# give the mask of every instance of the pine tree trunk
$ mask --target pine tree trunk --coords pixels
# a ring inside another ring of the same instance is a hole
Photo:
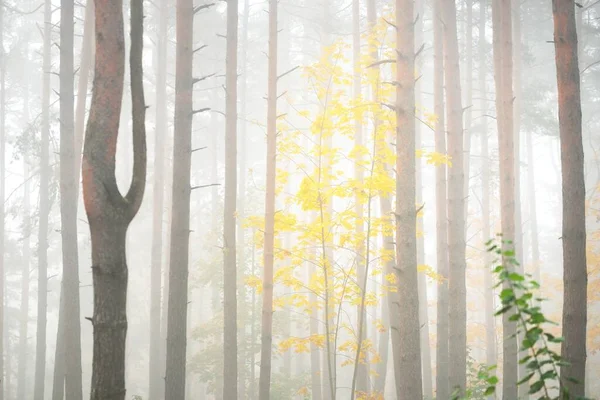
[[[450,397],[449,382],[449,375],[448,310],[448,278],[449,274],[448,245],[447,198],[447,168],[445,164],[441,164],[436,167],[436,251],[437,273],[444,278],[437,286],[437,326],[436,333],[437,337],[436,356],[436,399],[446,399]],[[443,0],[435,0],[434,9],[434,112],[437,117],[435,128],[435,151],[441,154],[446,154],[446,142],[444,92],[444,77],[443,11]]]
[[[6,56],[4,48],[4,7],[0,7],[0,55],[1,59],[0,64],[0,221],[2,225],[0,228],[0,377],[5,377],[9,373],[5,371],[4,364],[5,353],[8,353],[8,347],[4,348],[6,327],[5,324],[5,303],[4,299],[5,295],[5,254],[5,179],[6,157],[6,146],[5,129],[6,125],[5,110],[5,101],[6,95],[5,86],[6,64],[4,60]],[[5,383],[5,379],[0,379],[0,400],[4,400],[7,387]]]
[[[561,367],[561,389],[568,388],[571,398],[584,396],[585,388],[587,311],[587,284],[585,206],[584,158],[582,139],[582,122],[579,66],[578,68],[577,37],[574,10],[574,0],[553,0],[554,30],[554,40],[556,55],[559,113],[559,123],[561,146],[563,221],[562,235],[563,249],[563,273],[564,289],[562,325],[564,341],[561,346],[561,355],[570,365]],[[566,378],[576,379],[577,383],[569,382]]]
[[[85,138],[82,168],[84,203],[90,226],[92,250],[92,266],[94,297],[94,311],[91,320],[94,335],[91,396],[91,400],[124,400],[126,392],[125,379],[125,348],[127,329],[127,315],[126,311],[128,274],[126,258],[126,238],[127,228],[139,209],[143,198],[146,180],[145,104],[143,90],[142,52],[143,28],[143,8],[141,0],[131,0],[131,52],[130,57],[133,142],[133,171],[131,185],[125,197],[121,195],[117,186],[115,172],[115,158],[123,90],[124,67],[125,63],[122,0],[110,2],[97,1],[95,5],[96,41],[95,75],[92,100]],[[67,395],[69,391],[69,377],[67,372]]]
[[[464,126],[464,195],[465,199],[464,203],[465,227],[465,235],[467,230],[469,213],[470,174],[471,158],[472,125],[473,95],[473,16],[473,0],[466,0],[466,5],[465,44],[465,75],[464,83],[465,87],[464,91],[465,95]]]
[[[398,400],[422,399],[422,385],[418,286],[416,233],[417,213],[415,207],[416,202],[415,149],[415,87],[414,70],[415,66],[413,0],[396,0],[396,44],[397,48],[396,71],[396,118],[397,122],[396,133],[396,210],[396,267],[398,302],[390,306],[390,319],[399,319],[397,330],[392,330],[392,337],[397,336],[397,341],[393,345],[396,393]]]
[[[448,170],[448,238],[449,260],[449,287],[448,296],[449,334],[448,338],[449,348],[449,362],[452,362],[452,368],[449,368],[449,388],[451,392],[457,391],[461,396],[466,388],[466,360],[467,356],[466,335],[466,303],[465,250],[464,179],[463,134],[461,88],[459,78],[460,74],[456,18],[456,7],[455,0],[444,1],[443,9],[445,70],[446,92],[448,153],[452,160],[453,167]]]
[[[511,0],[492,0],[492,14],[494,34],[494,61],[496,92],[496,104],[499,141],[500,175],[501,228],[503,236],[503,241],[515,241],[515,210],[514,197],[515,193],[514,128],[513,124],[512,59],[512,25]],[[516,324],[509,320],[509,314],[505,313],[502,318],[503,326],[503,398],[517,398],[518,369],[517,364],[518,351],[517,340],[513,337],[516,333]]]
[[[268,65],[268,91],[267,132],[266,187],[265,204],[264,264],[263,277],[263,295],[262,318],[260,374],[259,381],[259,400],[270,400],[273,329],[273,280],[274,260],[275,216],[276,158],[277,149],[276,145],[277,91],[277,62],[278,22],[277,18],[278,12],[277,0],[269,0],[269,42]]]
[[[65,382],[65,334],[64,330],[65,326],[64,319],[64,309],[65,305],[64,290],[64,281],[61,282],[59,306],[57,337],[55,349],[53,381],[52,396],[52,400],[64,400]]]
[[[46,360],[47,300],[47,279],[48,222],[50,207],[49,190],[50,170],[49,161],[49,119],[50,97],[50,77],[49,73],[44,73],[42,83],[42,121],[41,134],[40,167],[39,209],[38,244],[38,295],[36,341],[36,356],[33,400],[43,400],[45,392]],[[44,10],[44,28],[43,71],[49,71],[51,60],[51,0],[46,0]]]
[[[223,400],[235,400],[237,396],[238,375],[237,366],[237,300],[236,227],[237,166],[237,72],[238,12],[238,0],[229,0],[227,6],[226,69],[226,116],[225,139],[225,188],[224,211],[224,332],[224,369]]]
[[[194,6],[192,0],[177,0],[177,20],[176,75],[173,159],[172,218],[170,241],[169,295],[165,392],[165,399],[185,400],[186,374],[187,325],[189,251],[191,175],[193,92],[192,66],[193,62],[193,24]]]
[[[152,231],[150,307],[150,328],[149,375],[149,400],[159,400],[164,392],[162,374],[163,369],[160,356],[161,340],[161,298],[163,231],[165,154],[165,138],[168,134],[166,77],[167,61],[167,33],[168,23],[167,19],[168,1],[162,0],[157,10],[157,18],[160,22],[156,40],[157,54],[156,89],[156,100],[154,158],[153,209]]]
[[[28,155],[26,154],[23,160],[23,175],[25,180],[23,186],[23,198],[22,247],[21,292],[21,299],[19,317],[18,369],[17,386],[17,399],[24,399],[29,396],[28,389],[27,375],[28,369],[28,328],[29,312],[30,268],[30,238],[31,234],[30,201],[30,191],[29,178],[30,172]],[[25,92],[23,97],[24,107],[23,120],[25,133],[29,125],[29,84],[27,83],[24,90]]]

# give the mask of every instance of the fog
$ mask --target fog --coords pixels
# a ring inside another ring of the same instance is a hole
[[[224,0],[112,0],[7,0],[0,3],[0,254],[0,400],[213,400],[595,399],[600,397],[600,198],[599,187],[600,2],[593,0]]]

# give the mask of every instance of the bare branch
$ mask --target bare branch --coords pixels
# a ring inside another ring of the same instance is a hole
[[[201,5],[195,7],[193,11],[194,15],[195,14],[204,9],[207,9],[215,5],[215,3],[211,3],[207,4]]]
[[[213,73],[199,78],[195,78],[193,79],[192,84],[194,84],[200,82],[216,75],[217,74]]]
[[[210,184],[195,186],[191,187],[191,189],[192,191],[198,189],[206,188],[210,187],[219,186],[221,185],[218,183],[212,183],[214,184]]]
[[[192,111],[192,115],[199,113],[206,112],[206,111],[210,111],[212,109],[208,108],[201,108],[203,109],[194,110]]]
[[[193,153],[197,151],[203,150],[207,148],[207,146],[203,146],[205,147],[196,148],[191,150],[191,153]]]
[[[299,66],[296,66],[291,69],[278,76],[277,77],[276,79],[278,80],[291,73],[299,68]]]
[[[394,59],[383,59],[369,65],[369,66],[366,67],[369,68],[377,66],[384,64],[392,63],[396,63],[396,60]]]

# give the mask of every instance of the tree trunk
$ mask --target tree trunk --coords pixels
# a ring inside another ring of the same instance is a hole
[[[173,160],[172,218],[170,245],[169,298],[167,344],[165,398],[176,400],[184,400],[186,383],[187,315],[188,299],[188,287],[190,212],[190,200],[191,188],[190,184],[192,143],[193,89],[192,67],[193,61],[193,24],[194,6],[192,0],[177,0],[177,14],[176,79]]]
[[[36,343],[36,357],[33,400],[43,400],[45,392],[46,355],[47,301],[47,277],[48,221],[50,208],[49,191],[50,170],[49,161],[49,119],[50,97],[50,74],[49,74],[51,59],[51,0],[46,0],[44,10],[44,42],[43,55],[42,110],[41,145],[40,169],[39,209],[38,244],[38,297]]]
[[[464,173],[462,108],[460,78],[460,74],[456,18],[456,7],[455,0],[443,2],[444,43],[447,116],[448,153],[452,160],[453,167],[448,170],[448,229],[449,273],[448,308],[449,322],[448,326],[449,360],[453,363],[453,367],[448,369],[449,377],[449,389],[452,393],[457,390],[459,394],[463,395],[466,388],[466,360],[467,356],[466,335],[466,282],[465,271],[466,267],[465,256]]]
[[[64,279],[61,283],[59,306],[57,337],[55,349],[53,382],[52,395],[52,400],[64,400],[65,382],[65,334],[64,330],[65,326],[64,319],[65,312],[64,311],[65,304],[64,291]]]
[[[465,54],[464,93],[465,97],[464,124],[464,195],[465,236],[467,234],[469,213],[470,174],[471,158],[472,125],[473,95],[473,9],[473,0],[465,0],[466,13],[465,36]]]
[[[415,207],[416,202],[415,153],[415,87],[414,70],[415,66],[413,0],[396,0],[396,7],[397,46],[396,97],[396,169],[397,173],[396,184],[396,266],[398,302],[390,307],[390,319],[398,318],[398,330],[392,330],[392,336],[396,336],[398,340],[393,346],[396,392],[398,400],[422,399],[421,357],[420,340],[416,233],[417,214]]]
[[[447,168],[445,164],[441,164],[436,167],[436,251],[437,273],[444,278],[437,286],[437,325],[436,332],[437,336],[436,359],[436,399],[446,399],[450,397],[449,383],[448,378],[449,373],[448,346],[448,272],[448,232],[447,209]],[[441,154],[446,154],[446,141],[444,95],[443,21],[442,17],[443,7],[443,0],[435,0],[434,9],[434,112],[437,117],[435,128],[435,151]]]
[[[157,55],[156,88],[156,99],[154,159],[153,206],[152,235],[151,263],[150,326],[149,377],[149,400],[159,400],[164,392],[162,375],[163,367],[160,356],[161,340],[161,297],[162,265],[164,194],[165,138],[168,133],[167,110],[167,87],[166,83],[167,57],[168,0],[162,0],[157,10],[157,17],[159,21],[159,27],[156,39]]]
[[[487,19],[486,14],[487,0],[482,0],[480,7],[480,23],[479,27],[480,31],[479,46],[479,83],[481,116],[482,114],[480,135],[481,145],[481,161],[482,165],[481,180],[481,201],[482,225],[481,242],[485,243],[492,238],[490,223],[490,184],[491,180],[487,114],[488,110],[486,77],[487,71],[486,51],[487,43],[485,36]],[[491,262],[490,254],[484,246],[483,251],[484,277],[485,317],[486,345],[486,365],[496,365],[497,361],[497,346],[495,320],[494,289],[494,282],[491,269],[490,270]]]
[[[563,273],[564,289],[562,325],[564,341],[561,346],[561,355],[570,365],[561,367],[561,390],[568,388],[571,398],[584,396],[585,388],[587,309],[587,284],[585,206],[584,158],[582,139],[582,122],[579,66],[578,68],[577,39],[574,11],[574,0],[553,0],[554,30],[554,40],[556,55],[559,113],[559,124],[561,144],[563,215],[562,241],[563,245]],[[577,383],[569,382],[566,378],[576,379]]]
[[[511,0],[492,0],[492,11],[494,35],[494,62],[496,90],[496,104],[499,141],[501,223],[503,241],[515,241],[515,206],[514,202],[515,188],[515,174],[513,125],[512,56],[512,25]],[[517,398],[518,369],[517,365],[518,351],[517,340],[513,337],[516,333],[516,323],[509,320],[510,315],[506,312],[502,317],[503,323],[503,398]],[[507,265],[508,260],[504,260],[504,265]],[[504,247],[513,245],[506,243]]]
[[[235,400],[237,396],[238,375],[237,366],[237,302],[236,229],[237,165],[237,52],[238,30],[238,0],[229,0],[227,7],[227,18],[226,83],[225,87],[226,93],[225,162],[224,235],[224,371],[223,400]]]
[[[4,400],[7,386],[2,378],[9,374],[4,367],[4,358],[8,349],[4,347],[5,335],[5,270],[4,265],[5,257],[4,253],[5,249],[5,179],[6,157],[6,146],[5,129],[6,125],[5,108],[5,100],[6,96],[5,85],[6,66],[4,44],[4,7],[0,7],[0,108],[0,222],[2,225],[0,227],[0,400]]]
[[[112,1],[95,1],[96,43],[95,75],[92,100],[85,138],[82,168],[84,203],[90,226],[92,249],[92,267],[94,294],[94,312],[91,320],[94,333],[91,400],[125,400],[125,347],[127,328],[127,318],[126,309],[128,273],[126,259],[126,238],[127,228],[139,209],[143,198],[146,176],[145,106],[143,88],[142,54],[143,36],[143,8],[141,0],[131,0],[131,52],[130,56],[134,159],[131,185],[125,197],[121,195],[117,186],[115,172],[115,157],[123,89],[124,67],[124,41],[122,0]]]
[[[29,158],[26,154],[23,159],[24,182],[23,187],[24,194],[23,199],[22,245],[21,294],[21,299],[19,317],[19,335],[18,360],[17,399],[24,399],[29,396],[27,377],[28,368],[27,364],[28,360],[28,330],[29,310],[30,272],[29,268],[30,264],[30,247],[31,225],[30,211]],[[29,84],[27,83],[25,89],[25,93],[23,98],[24,106],[24,111],[23,120],[25,133],[29,127],[29,93]]]
[[[259,400],[270,400],[271,368],[272,359],[273,301],[273,273],[274,267],[275,207],[276,163],[276,140],[277,130],[276,126],[277,110],[277,62],[278,22],[277,18],[278,12],[277,0],[269,0],[269,43],[268,66],[268,99],[267,122],[267,143],[265,213],[264,256],[263,288],[262,326],[261,343],[261,357],[259,387]]]

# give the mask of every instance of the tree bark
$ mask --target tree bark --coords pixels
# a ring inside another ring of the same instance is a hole
[[[511,0],[492,0],[492,11],[494,35],[494,62],[496,90],[496,103],[499,143],[501,223],[504,244],[504,248],[512,248],[515,237],[515,176],[514,145],[512,70],[512,25]],[[516,333],[516,323],[509,320],[510,315],[506,313],[502,317],[503,324],[503,398],[517,398],[518,366],[517,368],[518,349],[517,340],[513,337]],[[505,266],[510,261],[503,260]]]
[[[157,17],[159,21],[159,27],[156,39],[157,57],[156,86],[156,99],[154,159],[153,206],[152,235],[151,265],[150,336],[149,367],[149,400],[159,400],[164,392],[162,375],[163,367],[160,356],[161,340],[161,298],[163,231],[165,154],[165,138],[168,133],[167,110],[167,87],[166,82],[167,58],[168,0],[162,0],[157,9]]]
[[[44,40],[43,55],[42,110],[41,145],[40,168],[39,209],[38,244],[38,295],[36,341],[36,357],[33,400],[43,400],[45,391],[46,355],[47,299],[47,264],[48,236],[48,221],[50,208],[49,191],[49,183],[51,172],[49,164],[49,119],[50,97],[50,76],[49,72],[51,60],[51,0],[46,0],[44,10]]]
[[[235,400],[237,396],[238,375],[237,366],[237,300],[236,227],[237,167],[237,54],[238,28],[238,0],[229,0],[227,6],[226,67],[226,116],[225,139],[225,188],[224,211],[224,371],[223,400]]]
[[[269,400],[271,380],[273,313],[273,286],[275,223],[275,211],[276,157],[277,150],[276,146],[277,134],[276,122],[277,114],[277,64],[278,50],[277,46],[278,40],[278,7],[277,0],[269,0],[269,42],[268,65],[268,92],[267,127],[266,193],[265,198],[265,223],[264,246],[263,295],[261,349],[261,358],[259,384],[259,400]]]
[[[397,336],[398,341],[393,346],[396,392],[398,400],[418,399],[422,398],[422,386],[419,311],[416,233],[417,213],[415,207],[416,202],[415,151],[415,84],[414,74],[415,62],[414,39],[414,0],[396,0],[396,44],[397,48],[396,71],[396,169],[397,173],[396,184],[396,266],[398,302],[390,308],[390,319],[398,318],[398,329],[392,331],[392,336]]]
[[[448,126],[447,124],[448,152],[453,164],[448,173],[448,229],[449,273],[448,308],[449,322],[448,326],[449,360],[453,363],[453,367],[448,369],[449,375],[449,388],[451,392],[457,391],[462,396],[466,388],[466,360],[467,356],[466,333],[466,280],[465,271],[466,267],[465,256],[464,174],[462,106],[460,76],[455,0],[443,2],[444,41],[446,96]]]
[[[191,188],[190,184],[192,143],[193,89],[192,67],[193,61],[193,24],[194,6],[192,0],[177,0],[177,11],[176,82],[173,163],[172,219],[170,241],[169,302],[168,321],[165,399],[184,400],[186,383],[187,314],[188,300],[188,286],[190,214],[190,200]]]
[[[436,380],[436,399],[446,399],[450,397],[449,383],[448,378],[449,373],[448,330],[448,277],[449,273],[448,258],[448,232],[447,209],[447,168],[445,164],[441,164],[436,167],[436,251],[437,273],[445,278],[437,284],[437,313]],[[444,53],[443,34],[443,0],[435,0],[434,9],[434,112],[437,117],[435,128],[435,151],[441,154],[446,154],[446,140],[444,94]]]
[[[90,226],[92,249],[92,267],[94,294],[94,312],[91,320],[94,333],[91,400],[125,400],[125,347],[127,328],[127,317],[126,310],[128,273],[126,259],[126,238],[127,228],[139,209],[143,198],[146,178],[145,104],[143,90],[142,54],[143,38],[143,6],[141,0],[131,0],[131,51],[130,55],[134,161],[131,185],[126,195],[122,197],[117,186],[115,172],[115,160],[124,78],[124,41],[122,0],[110,1],[103,0],[95,2],[96,42],[95,74],[92,100],[85,138],[82,168],[84,203]]]
[[[582,139],[582,121],[579,65],[578,67],[577,38],[573,0],[553,0],[554,38],[556,58],[559,112],[559,124],[561,147],[563,219],[562,224],[563,262],[563,274],[564,288],[562,324],[564,341],[561,346],[561,355],[570,365],[561,367],[561,390],[568,389],[571,398],[584,396],[585,388],[587,311],[587,284],[585,206],[584,157]],[[569,382],[566,378],[576,379],[577,383]]]

